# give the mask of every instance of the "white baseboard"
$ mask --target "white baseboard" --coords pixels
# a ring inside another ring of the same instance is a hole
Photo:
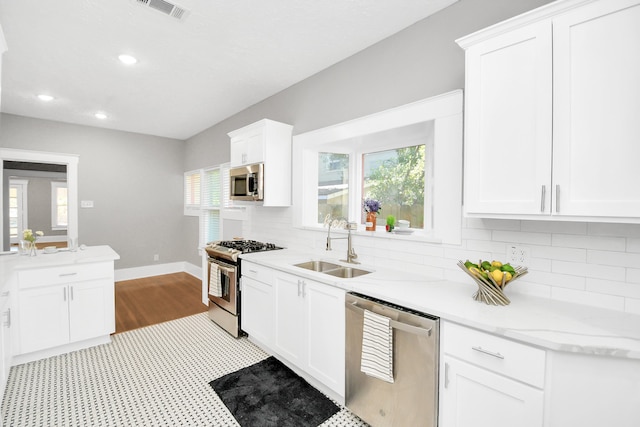
[[[115,281],[131,280],[136,279],[180,272],[185,272],[199,279],[202,279],[202,268],[188,262],[173,262],[175,263],[157,264],[153,265],[129,268],[115,270]]]

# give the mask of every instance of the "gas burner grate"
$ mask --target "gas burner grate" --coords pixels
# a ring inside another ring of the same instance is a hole
[[[217,242],[217,245],[228,248],[232,249],[237,250],[243,253],[264,251],[268,250],[281,249],[272,243],[266,243],[260,242],[253,240],[233,240],[231,241],[225,241]]]

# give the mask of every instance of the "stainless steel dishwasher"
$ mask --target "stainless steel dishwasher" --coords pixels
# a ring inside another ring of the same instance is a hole
[[[439,318],[420,312],[356,293],[348,293],[345,300],[346,310],[346,406],[363,420],[375,427],[384,426],[418,426],[437,427],[438,388]],[[390,383],[367,375],[361,371],[364,309],[389,318],[393,332],[393,374],[394,382]]]

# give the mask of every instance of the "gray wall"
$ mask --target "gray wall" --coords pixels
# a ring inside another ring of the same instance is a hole
[[[464,52],[454,41],[458,38],[549,2],[549,0],[462,0],[440,12],[265,100],[187,140],[185,159],[185,170],[223,163],[229,161],[229,140],[226,133],[263,118],[268,118],[293,125],[295,135],[464,87]],[[190,230],[188,246],[197,245],[197,234]],[[197,222],[191,221],[190,227],[197,229]],[[188,260],[195,263],[199,260],[195,257]]]
[[[29,118],[1,113],[0,118],[0,147],[73,154],[79,154],[79,200],[94,200],[94,209],[79,209],[79,242],[89,245],[109,244],[122,258],[116,262],[116,268],[126,268],[153,264],[153,254],[159,254],[161,263],[185,260],[182,197],[184,142],[178,140]]]

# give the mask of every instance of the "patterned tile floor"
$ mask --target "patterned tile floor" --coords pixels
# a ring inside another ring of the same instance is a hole
[[[268,355],[246,339],[234,339],[209,320],[205,313],[114,335],[113,343],[12,367],[2,405],[2,426],[237,426],[236,421],[208,384],[209,381],[262,360]],[[360,420],[344,408],[326,422],[321,427],[337,426],[346,427],[367,426]]]

